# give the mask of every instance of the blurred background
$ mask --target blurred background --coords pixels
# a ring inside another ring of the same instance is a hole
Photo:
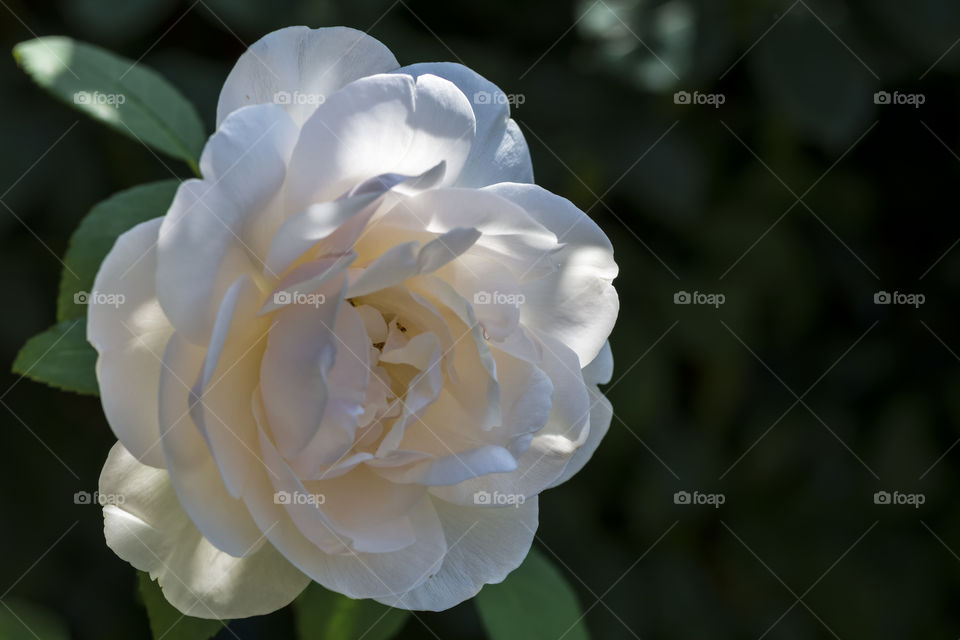
[[[611,339],[617,367],[608,391],[617,416],[592,462],[572,481],[543,495],[538,545],[559,563],[581,599],[594,638],[956,638],[960,633],[960,446],[960,335],[955,294],[960,286],[960,221],[956,186],[960,172],[960,5],[952,0],[779,0],[387,1],[247,0],[1,0],[0,50],[39,35],[61,34],[94,43],[158,70],[195,103],[210,128],[220,84],[245,46],[278,27],[345,25],[368,31],[392,49],[400,62],[460,60],[516,96],[514,112],[530,146],[538,183],[586,210],[612,238],[619,267],[620,319]],[[5,372],[0,383],[0,593],[82,639],[148,638],[147,618],[137,599],[135,571],[105,547],[99,507],[73,504],[75,491],[93,491],[112,438],[96,398],[63,393]],[[0,361],[10,363],[24,340],[53,324],[60,264],[69,236],[91,206],[118,190],[190,170],[86,118],[37,89],[9,56],[0,62],[0,259],[5,307],[0,317]],[[482,638],[479,620],[470,604],[408,621],[401,638]],[[290,612],[232,624],[244,639],[291,637]]]

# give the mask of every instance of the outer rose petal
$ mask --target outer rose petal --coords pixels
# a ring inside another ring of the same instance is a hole
[[[454,63],[443,62],[414,64],[400,68],[397,72],[417,77],[422,74],[431,74],[451,81],[465,94],[472,104],[477,124],[476,136],[468,159],[454,186],[479,187],[502,182],[533,183],[533,173],[528,146],[518,126],[509,116],[509,106],[505,101],[497,100],[497,95],[505,95],[498,87],[467,67]],[[491,99],[484,101],[480,99],[484,94]]]
[[[590,396],[590,429],[586,442],[578,448],[569,461],[560,477],[550,485],[551,488],[565,482],[581,470],[595,452],[609,428],[613,415],[613,409],[611,404],[598,388],[597,384],[606,384],[611,380],[614,366],[610,343],[606,342],[597,357],[583,369],[582,373]]]
[[[124,295],[124,302],[116,307],[105,304],[91,304],[88,310],[87,338],[99,353],[96,370],[104,411],[113,432],[129,451],[145,464],[161,468],[165,465],[160,440],[157,395],[164,349],[173,329],[160,307],[155,295],[154,278],[157,260],[155,247],[162,217],[138,225],[120,236],[99,269],[94,285],[94,292]]]
[[[107,543],[119,556],[158,581],[167,600],[183,614],[203,618],[231,619],[265,614],[286,606],[309,584],[310,579],[294,567],[268,543],[244,558],[235,558],[213,547],[200,533],[183,510],[171,485],[168,473],[139,463],[119,442],[111,450],[100,477],[99,488],[100,495],[123,496],[123,504],[104,506],[104,531]]]
[[[217,127],[234,110],[247,105],[282,101],[282,92],[291,99],[284,106],[299,127],[309,117],[322,97],[327,97],[350,82],[363,77],[396,69],[398,64],[392,53],[382,43],[360,31],[345,27],[310,29],[301,25],[282,29],[268,34],[250,46],[240,58],[228,76],[221,91],[217,109]],[[315,98],[297,100],[295,94]]]
[[[158,239],[157,295],[166,314],[178,331],[195,344],[204,345],[208,342],[221,300],[228,287],[240,276],[246,274],[256,278],[267,255],[253,255],[252,240],[244,240],[245,231],[265,215],[265,207],[280,189],[286,175],[286,163],[296,138],[297,129],[284,111],[275,105],[260,105],[235,111],[207,143],[202,159],[205,176],[203,180],[189,180],[181,184],[169,211],[163,219]]]
[[[457,87],[448,81],[431,75],[420,76],[415,82],[411,76],[382,74],[357,80],[329,97],[304,124],[290,163],[291,169],[287,184],[287,208],[292,211],[299,211],[316,202],[334,200],[364,181],[383,174],[419,175],[431,169],[442,161],[446,162],[443,184],[449,184],[460,172],[469,154],[475,133],[475,118],[468,100]]]
[[[483,189],[516,203],[531,217],[554,233],[564,248],[542,260],[553,262],[558,268],[552,275],[524,284],[521,289],[526,299],[521,306],[521,323],[553,336],[576,352],[582,366],[594,360],[610,334],[619,312],[619,299],[612,283],[618,272],[610,241],[593,221],[568,200],[534,185],[502,183]]]
[[[591,404],[590,415],[590,428],[587,439],[574,453],[565,467],[563,472],[548,488],[554,487],[565,482],[581,470],[593,455],[609,428],[613,414],[612,406],[608,399],[602,394],[596,386],[588,386]]]
[[[538,525],[538,498],[533,496],[517,507],[461,507],[438,500],[434,501],[447,540],[448,550],[440,569],[421,585],[403,594],[374,598],[382,603],[397,608],[437,611],[448,609],[476,595],[484,585],[498,583],[521,564],[528,553]]]
[[[609,383],[612,377],[614,364],[610,344],[607,340],[596,358],[584,367],[582,372],[585,383],[589,385],[596,385]]]

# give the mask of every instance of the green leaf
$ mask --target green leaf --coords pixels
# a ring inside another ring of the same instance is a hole
[[[70,637],[66,626],[57,614],[49,609],[14,598],[9,598],[0,602],[0,640],[35,640],[39,638],[46,640],[69,640]]]
[[[98,395],[98,387],[95,372],[96,352],[86,339],[86,320],[82,318],[60,323],[29,339],[19,352],[13,364],[13,372],[40,382],[65,390],[88,395]]]
[[[204,128],[194,107],[165,79],[142,64],[120,57],[100,48],[64,37],[44,37],[17,44],[13,51],[15,59],[37,84],[62,100],[116,130],[172,156],[184,160],[194,172],[198,172],[197,161],[205,141]]]
[[[545,556],[532,548],[524,563],[506,578],[505,582],[485,586],[474,599],[483,624],[491,640],[555,640],[561,636],[566,640],[587,640],[589,637],[575,593],[561,574]]]
[[[147,572],[138,572],[140,597],[147,611],[151,630],[154,639],[173,640],[207,640],[217,634],[224,625],[222,621],[197,618],[186,616],[169,604],[164,596],[158,583],[152,580]]]
[[[371,600],[355,600],[325,589],[314,582],[294,602],[298,635],[301,640],[357,640],[361,637],[365,640],[389,640],[404,626],[410,611],[391,608]]]
[[[78,302],[78,297],[93,290],[95,276],[102,262],[114,244],[119,235],[142,222],[164,215],[172,201],[179,183],[176,179],[141,185],[115,194],[94,206],[74,232],[64,259],[65,268],[62,273],[57,304],[57,322],[85,317],[87,306]]]

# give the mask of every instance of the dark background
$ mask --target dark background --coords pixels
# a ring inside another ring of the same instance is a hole
[[[960,510],[958,506],[960,375],[956,293],[960,282],[957,176],[960,172],[960,5],[953,0],[761,1],[738,0],[390,1],[71,0],[40,2],[1,1],[0,50],[37,35],[62,34],[95,43],[157,69],[194,102],[210,128],[221,82],[246,45],[281,25],[346,25],[368,31],[392,49],[400,62],[459,60],[524,100],[514,112],[531,148],[538,183],[586,210],[613,239],[619,268],[620,319],[611,339],[617,367],[609,392],[617,417],[594,459],[573,481],[542,496],[539,545],[560,559],[585,608],[594,638],[956,638],[960,633]],[[0,599],[44,606],[64,619],[75,639],[142,638],[149,630],[135,595],[135,572],[104,545],[99,508],[72,504],[75,491],[93,490],[112,438],[96,399],[63,393],[6,373],[0,387]],[[0,361],[10,363],[25,339],[53,324],[60,262],[70,234],[91,205],[118,190],[171,175],[152,153],[41,93],[8,57],[0,62],[0,238],[3,300]],[[469,604],[408,622],[403,637],[465,638],[482,638],[479,621]],[[244,638],[288,638],[293,619],[287,611],[232,626]],[[675,291],[724,294],[722,307],[674,305]],[[880,290],[925,294],[921,307],[873,304]],[[722,507],[676,505],[674,492],[723,493]],[[878,490],[923,494],[921,507],[873,504]],[[923,95],[923,106],[874,104],[878,90]],[[723,94],[723,105],[675,104],[674,91]],[[171,170],[186,178],[187,167],[163,158]]]

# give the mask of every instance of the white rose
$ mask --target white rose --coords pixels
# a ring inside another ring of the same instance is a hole
[[[229,619],[266,613],[287,605],[311,580],[340,593],[409,609],[443,610],[474,596],[484,584],[499,582],[524,560],[538,524],[538,492],[563,482],[583,466],[607,430],[613,412],[595,385],[609,380],[613,362],[606,341],[619,311],[611,244],[598,227],[571,203],[534,185],[527,146],[504,101],[471,101],[476,93],[500,94],[499,89],[466,67],[448,62],[401,67],[383,44],[353,29],[292,27],[267,35],[244,53],[225,82],[218,105],[218,126],[201,155],[202,178],[183,182],[168,213],[122,234],[99,270],[94,289],[122,293],[126,304],[91,306],[87,336],[98,352],[97,372],[106,416],[119,441],[107,457],[99,491],[125,498],[104,508],[106,542],[119,556],[158,580],[168,600],[186,615]]]

